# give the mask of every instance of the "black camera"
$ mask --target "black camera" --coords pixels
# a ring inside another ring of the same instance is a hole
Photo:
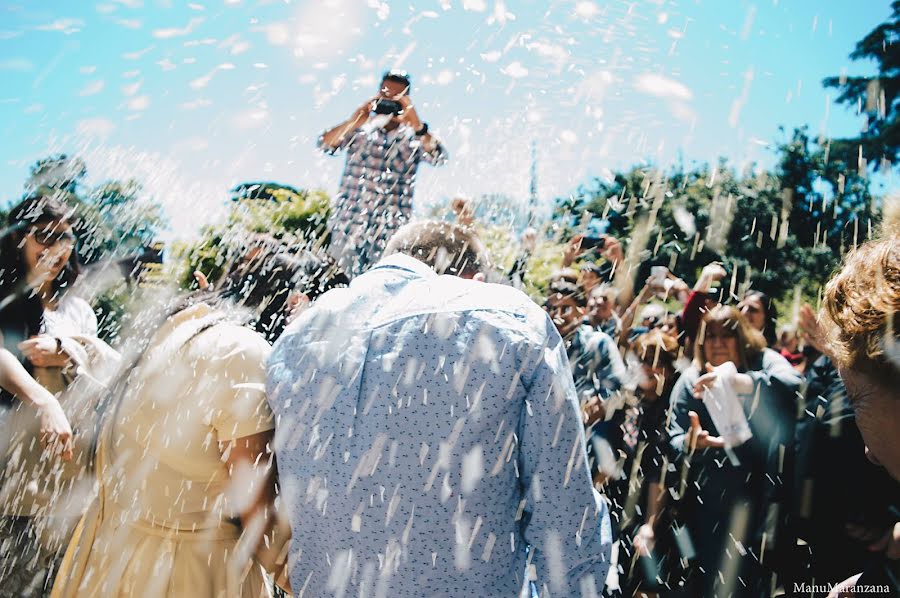
[[[396,115],[403,111],[403,105],[396,101],[387,99],[380,99],[375,102],[374,113],[381,115]]]

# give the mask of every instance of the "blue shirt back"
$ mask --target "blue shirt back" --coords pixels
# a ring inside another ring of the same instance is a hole
[[[593,489],[586,462],[580,412],[564,346],[549,317],[523,294],[513,288],[437,275],[423,263],[405,255],[393,255],[353,281],[350,288],[330,291],[293,324],[276,344],[269,362],[268,399],[277,417],[276,452],[283,498],[293,531],[290,566],[293,590],[308,596],[516,596],[529,574],[556,596],[599,596],[609,567],[611,534],[605,505]]]

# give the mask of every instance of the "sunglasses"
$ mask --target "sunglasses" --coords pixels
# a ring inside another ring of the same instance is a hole
[[[51,247],[59,243],[67,245],[74,245],[76,238],[74,234],[70,231],[49,230],[37,227],[33,227],[29,233],[37,243],[45,247]]]

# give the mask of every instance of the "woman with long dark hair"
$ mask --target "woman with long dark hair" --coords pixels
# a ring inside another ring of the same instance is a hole
[[[771,298],[764,292],[757,290],[749,290],[743,296],[737,307],[750,324],[754,328],[762,333],[769,348],[773,348],[778,344],[776,308]]]
[[[764,336],[733,306],[718,306],[703,315],[696,342],[694,365],[682,374],[673,391],[669,433],[672,447],[680,456],[682,477],[676,489],[679,496],[676,539],[683,559],[692,562],[681,588],[687,596],[725,597],[732,596],[761,598],[769,596],[771,575],[785,565],[785,557],[793,548],[785,528],[791,477],[790,456],[795,416],[795,396],[802,379],[780,354],[766,347]]]
[[[73,366],[73,354],[80,343],[97,344],[97,319],[89,304],[72,293],[80,268],[72,225],[72,209],[51,195],[37,194],[27,198],[11,209],[8,218],[8,227],[0,241],[0,330],[3,348],[13,354],[36,381],[50,393],[60,393],[76,376]],[[13,401],[8,393],[3,401],[5,411],[0,428],[2,432],[0,490],[0,536],[5,554],[14,554],[0,572],[0,595],[30,596],[41,594],[50,584],[61,551],[90,491],[85,474],[88,463],[90,436],[87,429],[77,430],[92,410],[78,401],[62,401],[67,413],[54,413],[61,431],[69,435],[66,416],[76,430],[72,446],[63,449],[68,462],[46,458],[40,439],[48,434],[46,418],[21,401]]]

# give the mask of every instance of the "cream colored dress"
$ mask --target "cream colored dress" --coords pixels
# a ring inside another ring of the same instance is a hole
[[[228,597],[267,596],[262,570],[254,561],[237,562],[236,553],[241,532],[236,506],[249,490],[246,480],[231,481],[222,443],[275,428],[264,394],[265,362],[270,348],[263,338],[251,330],[222,320],[222,315],[202,303],[174,315],[156,333],[118,407],[107,418],[98,450],[99,495],[77,527],[53,589],[53,596]]]

